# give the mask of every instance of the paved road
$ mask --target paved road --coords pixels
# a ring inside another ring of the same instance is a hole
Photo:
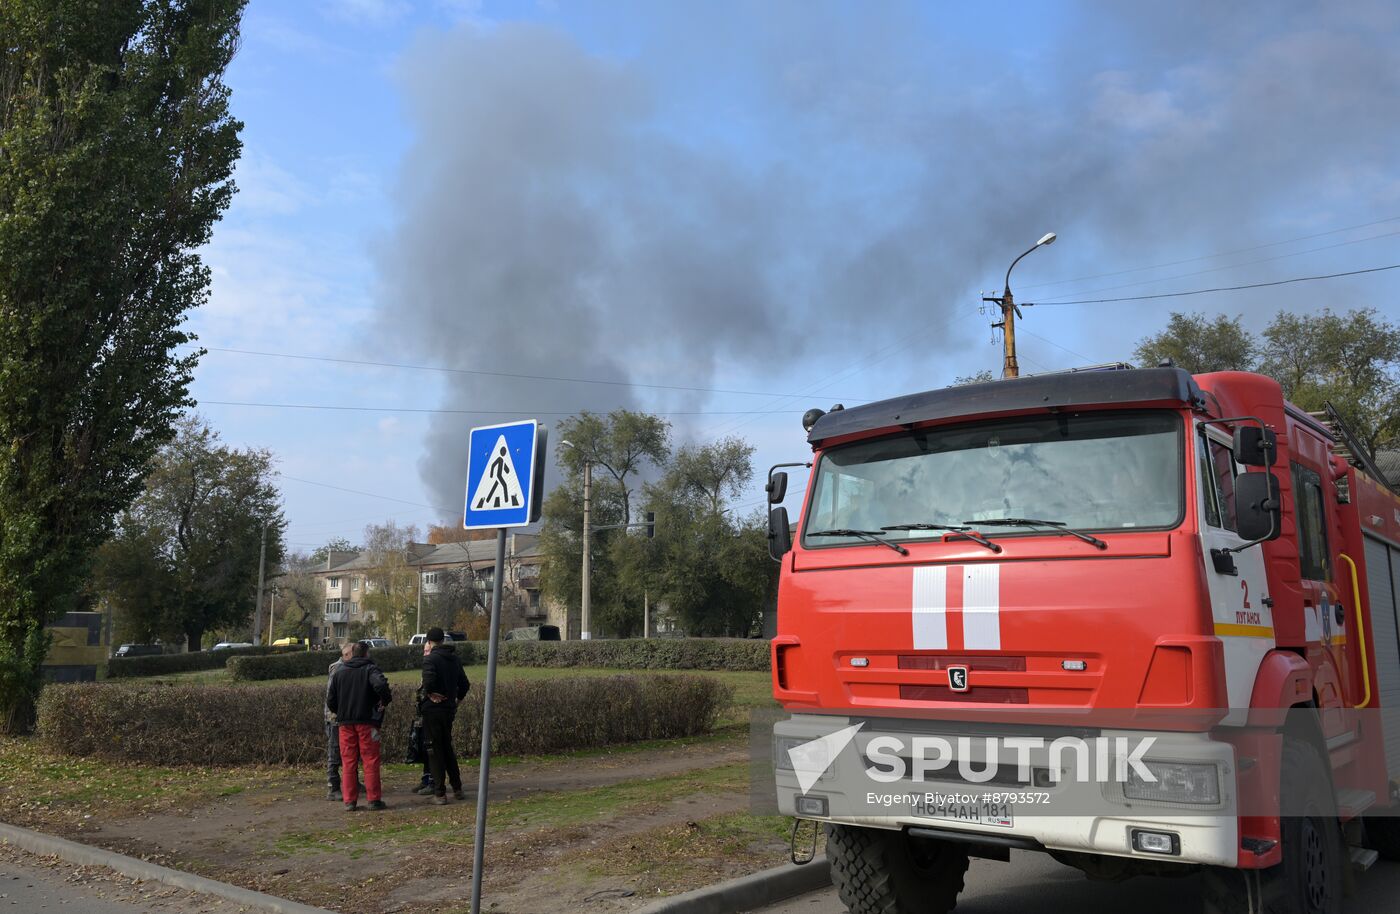
[[[0,843],[0,914],[177,914],[234,914],[238,912],[257,913],[229,902],[192,894],[163,884],[131,881],[101,867],[78,867],[23,853]]]
[[[1194,876],[1175,879],[1136,878],[1120,883],[1091,882],[1074,869],[1062,865],[1041,853],[1013,851],[1010,864],[975,859],[968,873],[966,890],[960,897],[957,914],[1078,914],[1089,912],[1130,911],[1134,914],[1194,914],[1198,909],[1198,881]],[[1346,901],[1345,914],[1393,914],[1400,909],[1400,864],[1382,862],[1358,878],[1357,894]],[[763,914],[846,914],[833,888],[762,909]]]

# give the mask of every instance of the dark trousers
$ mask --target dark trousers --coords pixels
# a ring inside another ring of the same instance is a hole
[[[428,743],[429,766],[436,795],[445,797],[447,784],[450,783],[454,791],[460,791],[462,787],[461,775],[450,732],[455,718],[455,708],[440,708],[430,707],[424,709],[422,715],[423,719],[424,735]]]
[[[328,784],[331,788],[339,791],[341,787],[341,770],[342,766],[337,724],[326,722],[325,731],[327,743],[327,756],[326,760]]]

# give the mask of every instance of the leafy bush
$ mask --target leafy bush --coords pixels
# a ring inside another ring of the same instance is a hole
[[[252,646],[244,648],[233,648],[217,651],[205,651],[132,657],[114,657],[109,660],[107,674],[109,678],[128,678],[167,675],[185,672],[222,669],[235,657],[261,656],[294,652],[306,653],[304,648],[285,647]]]
[[[321,683],[258,686],[143,683],[81,683],[49,686],[42,692],[39,705],[38,737],[50,750],[74,756],[97,756],[141,763],[168,765],[313,764],[324,760],[325,747],[321,713],[325,691]],[[493,751],[505,754],[543,754],[645,740],[678,738],[709,732],[732,697],[732,688],[710,677],[682,674],[633,674],[608,677],[574,677],[497,683]],[[384,759],[398,762],[403,756],[414,710],[412,689],[397,686],[382,729]],[[482,693],[476,685],[459,710],[454,736],[459,754],[474,755],[479,747]]]
[[[767,671],[770,667],[769,642],[765,640],[705,638],[680,638],[676,639],[630,639],[551,642],[531,641],[501,642],[501,665],[531,667],[582,667],[636,669],[694,669],[740,671]]]
[[[233,681],[255,681],[323,676],[340,655],[334,651],[320,651],[278,656],[241,657],[227,664]],[[423,655],[421,646],[395,646],[397,647],[371,649],[370,656],[384,672],[421,669]],[[484,644],[480,647],[479,659],[476,645],[470,641],[453,645],[465,665],[485,661],[486,649]]]

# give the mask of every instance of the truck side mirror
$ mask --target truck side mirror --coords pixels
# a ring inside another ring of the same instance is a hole
[[[780,471],[771,474],[765,487],[769,504],[774,505],[781,503],[785,497],[788,481],[788,473]]]
[[[770,509],[767,536],[770,555],[775,561],[781,561],[784,555],[792,549],[790,522],[786,508],[780,507]]]
[[[1237,532],[1242,538],[1252,543],[1277,539],[1281,533],[1281,498],[1279,481],[1271,471],[1240,474],[1235,481],[1236,492]]]
[[[1277,437],[1274,431],[1262,427],[1241,425],[1234,429],[1232,450],[1236,461],[1246,466],[1269,467],[1274,465],[1277,454]]]

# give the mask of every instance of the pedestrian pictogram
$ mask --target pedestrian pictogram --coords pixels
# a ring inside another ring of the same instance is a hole
[[[512,462],[506,440],[502,434],[493,448],[487,471],[482,477],[472,501],[474,510],[493,510],[503,508],[519,508],[524,502],[525,498]]]
[[[538,519],[543,463],[542,456],[544,431],[535,420],[516,422],[473,429],[470,433],[464,528],[471,529],[523,526]]]

